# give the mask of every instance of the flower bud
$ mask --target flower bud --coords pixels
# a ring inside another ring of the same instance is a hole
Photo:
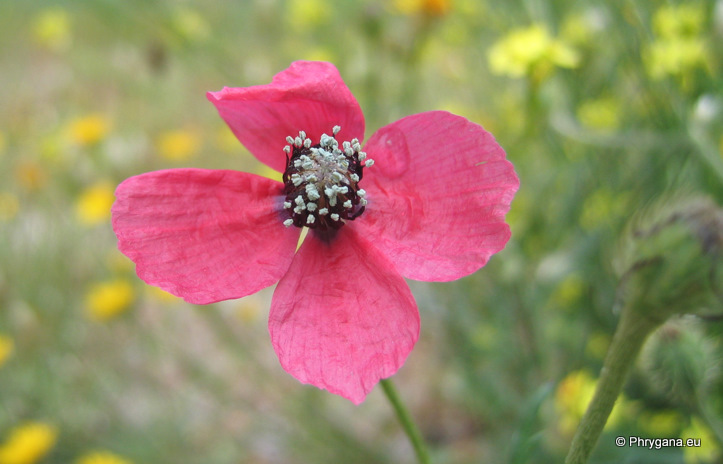
[[[723,211],[709,199],[697,197],[685,199],[667,199],[656,204],[646,213],[633,220],[622,240],[614,265],[620,278],[619,287],[620,303],[661,324],[674,314],[720,314],[723,271],[721,264],[721,254],[723,250]]]
[[[642,352],[641,365],[653,390],[674,402],[695,409],[699,396],[713,378],[719,363],[716,358],[714,345],[704,334],[698,322],[690,317],[672,319],[654,333]]]

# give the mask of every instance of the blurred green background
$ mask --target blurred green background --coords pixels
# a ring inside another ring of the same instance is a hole
[[[89,464],[170,463],[414,463],[412,450],[379,388],[361,406],[297,382],[280,368],[267,336],[266,319],[273,288],[241,300],[199,307],[147,286],[135,276],[133,264],[117,251],[109,214],[115,186],[127,177],[151,170],[177,167],[226,168],[274,176],[237,143],[204,95],[207,90],[264,84],[296,59],[333,61],[365,112],[368,136],[381,126],[412,113],[441,108],[464,116],[493,132],[515,166],[522,182],[508,218],[514,235],[506,248],[478,273],[450,284],[411,283],[423,317],[421,339],[395,380],[439,463],[561,463],[594,385],[616,323],[616,280],[611,264],[626,221],[654,198],[682,190],[723,200],[723,2],[638,0],[602,3],[589,0],[407,0],[389,1],[259,0],[238,2],[151,0],[0,1],[0,424],[0,464],[65,463]],[[717,463],[723,459],[722,322],[682,317],[667,323],[648,343],[590,462],[598,463]],[[614,446],[614,437],[700,438],[702,447],[652,449]]]

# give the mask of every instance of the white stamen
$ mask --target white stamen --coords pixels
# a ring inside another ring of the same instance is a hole
[[[356,174],[351,174],[350,179],[355,182],[359,182],[359,176]]]
[[[325,215],[327,215],[329,211],[327,208],[321,208],[320,210],[319,208],[318,214],[322,216]]]
[[[315,217],[313,215],[309,215],[307,218],[307,224],[313,224],[315,221]]]
[[[365,161],[365,165],[366,167],[370,167],[374,164],[374,160],[370,159],[369,159]]]
[[[317,208],[317,207],[316,203],[310,202],[306,204],[306,206],[307,210],[311,212],[315,211]]]
[[[334,213],[330,215],[330,216],[333,221],[338,221],[340,217],[338,214]]]
[[[284,221],[283,220],[283,225],[287,227],[289,227],[294,224],[292,223],[294,222],[293,219],[288,219]]]
[[[332,131],[334,136],[335,136],[340,132],[341,128],[339,125],[337,125],[333,127]]]
[[[295,146],[300,148],[302,145],[302,139],[300,137],[296,137],[294,141],[294,144]]]
[[[287,154],[289,154],[291,151],[291,147],[287,145],[287,146],[284,147],[283,151]]]
[[[348,200],[343,203],[343,207],[346,209],[350,209],[352,206],[352,202],[349,200]]]
[[[360,197],[364,197],[366,195],[366,191],[364,189],[361,189],[357,190],[357,195]]]
[[[285,201],[283,204],[284,209],[288,209],[292,207],[292,203],[288,201]]]
[[[309,148],[310,148],[312,143],[311,139],[308,138],[304,140],[304,147],[308,149]]]

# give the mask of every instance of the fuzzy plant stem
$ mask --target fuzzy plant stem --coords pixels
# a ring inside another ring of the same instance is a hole
[[[572,442],[565,464],[585,464],[596,444],[619,395],[623,387],[628,374],[638,355],[646,339],[662,321],[657,321],[640,314],[631,307],[627,307],[622,310],[622,315],[605,359],[603,365],[594,395],[578,427]]]
[[[384,392],[394,409],[396,414],[408,437],[415,451],[419,464],[430,464],[430,459],[420,432],[401,400],[393,384],[390,379],[382,379],[380,382]]]

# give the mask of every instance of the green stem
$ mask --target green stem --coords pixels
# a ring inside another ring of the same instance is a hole
[[[625,307],[604,362],[594,395],[578,427],[564,464],[582,464],[586,463],[598,440],[625,382],[627,375],[635,361],[646,339],[662,321],[655,320],[648,318],[629,307]]]
[[[404,429],[414,449],[420,464],[428,464],[431,462],[423,440],[421,434],[401,400],[393,384],[390,379],[382,379],[380,383],[386,396],[392,405],[398,418]]]

